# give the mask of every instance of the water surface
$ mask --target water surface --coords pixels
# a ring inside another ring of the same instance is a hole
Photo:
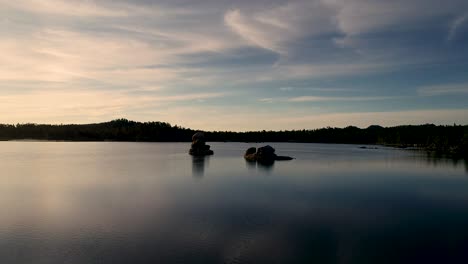
[[[190,143],[128,143],[0,142],[0,263],[113,263],[392,263],[464,263],[468,257],[468,167],[467,162],[432,158],[423,153],[380,147],[376,149],[362,149],[355,145],[272,143],[279,155],[295,156],[295,160],[277,162],[270,167],[245,162],[241,156],[248,147],[264,144],[230,143],[210,143],[216,155],[204,158],[194,158],[187,154]]]

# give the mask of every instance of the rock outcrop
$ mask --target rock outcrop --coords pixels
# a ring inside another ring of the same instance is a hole
[[[206,144],[205,138],[203,132],[197,132],[192,136],[192,140],[191,149],[189,150],[189,154],[194,156],[198,156],[213,155],[214,153],[211,149],[210,151],[210,146]]]
[[[275,154],[275,150],[272,146],[267,145],[257,149],[253,147],[249,148],[244,155],[244,158],[248,161],[263,163],[268,164],[268,163],[272,163],[277,160],[291,160],[294,158],[287,156],[279,156]]]

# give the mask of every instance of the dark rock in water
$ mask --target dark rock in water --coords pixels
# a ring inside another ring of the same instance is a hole
[[[275,149],[272,147],[268,145],[258,148],[257,153],[257,154],[270,155],[274,155]]]
[[[189,150],[189,154],[191,155],[198,156],[213,155],[214,153],[211,149],[210,151],[210,146],[206,144],[205,138],[203,132],[197,132],[192,136],[192,140],[191,149]]]
[[[263,147],[258,148],[256,153],[257,161],[263,163],[268,163],[272,161],[276,160],[276,158],[275,149],[268,145]]]
[[[275,149],[272,147],[268,145],[257,149],[253,147],[250,148],[245,152],[244,157],[247,161],[251,161],[254,162],[254,161],[265,164],[270,164],[277,160],[290,160],[294,159],[292,157],[284,156],[279,156],[275,154]]]
[[[376,147],[372,147],[371,147],[362,146],[358,148],[362,149],[379,149]]]
[[[247,150],[245,154],[246,155],[255,154],[256,152],[256,148],[254,147],[252,147],[248,149]]]
[[[208,149],[209,150],[194,149],[190,149],[189,152],[190,155],[196,156],[200,156],[213,155],[214,153],[213,151]]]
[[[291,160],[294,158],[287,156],[276,156],[275,160]]]
[[[256,157],[256,151],[257,151],[255,147],[252,147],[248,149],[247,150],[244,155],[244,158],[248,161],[256,162],[257,158]]]

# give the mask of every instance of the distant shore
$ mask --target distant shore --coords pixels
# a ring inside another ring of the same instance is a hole
[[[343,128],[334,128],[330,127],[309,130],[257,131],[238,132],[226,131],[205,131],[207,141],[218,142],[281,142],[314,143],[359,144],[372,145],[380,145],[392,147],[430,151],[442,155],[457,157],[468,157],[468,125],[438,126],[431,124],[423,125],[410,125],[390,127],[383,127],[375,125],[364,128],[350,126]],[[190,142],[192,137],[196,130],[174,126],[164,122],[137,122],[124,119],[118,119],[109,122],[79,125],[73,124],[58,125],[36,124],[20,124],[14,125],[0,124],[0,140],[30,141],[89,142],[101,142],[105,141],[120,142]]]

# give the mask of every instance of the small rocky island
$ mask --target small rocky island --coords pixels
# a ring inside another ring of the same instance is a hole
[[[275,149],[272,147],[268,145],[256,149],[255,147],[248,148],[246,152],[244,156],[244,157],[247,161],[263,163],[264,164],[269,164],[275,162],[273,161],[282,160],[291,160],[294,158],[287,156],[279,156],[275,154]]]
[[[206,144],[205,137],[203,132],[197,132],[192,136],[192,140],[191,149],[189,150],[189,154],[195,156],[200,156],[213,155],[214,153],[211,149],[210,151],[210,146]]]

